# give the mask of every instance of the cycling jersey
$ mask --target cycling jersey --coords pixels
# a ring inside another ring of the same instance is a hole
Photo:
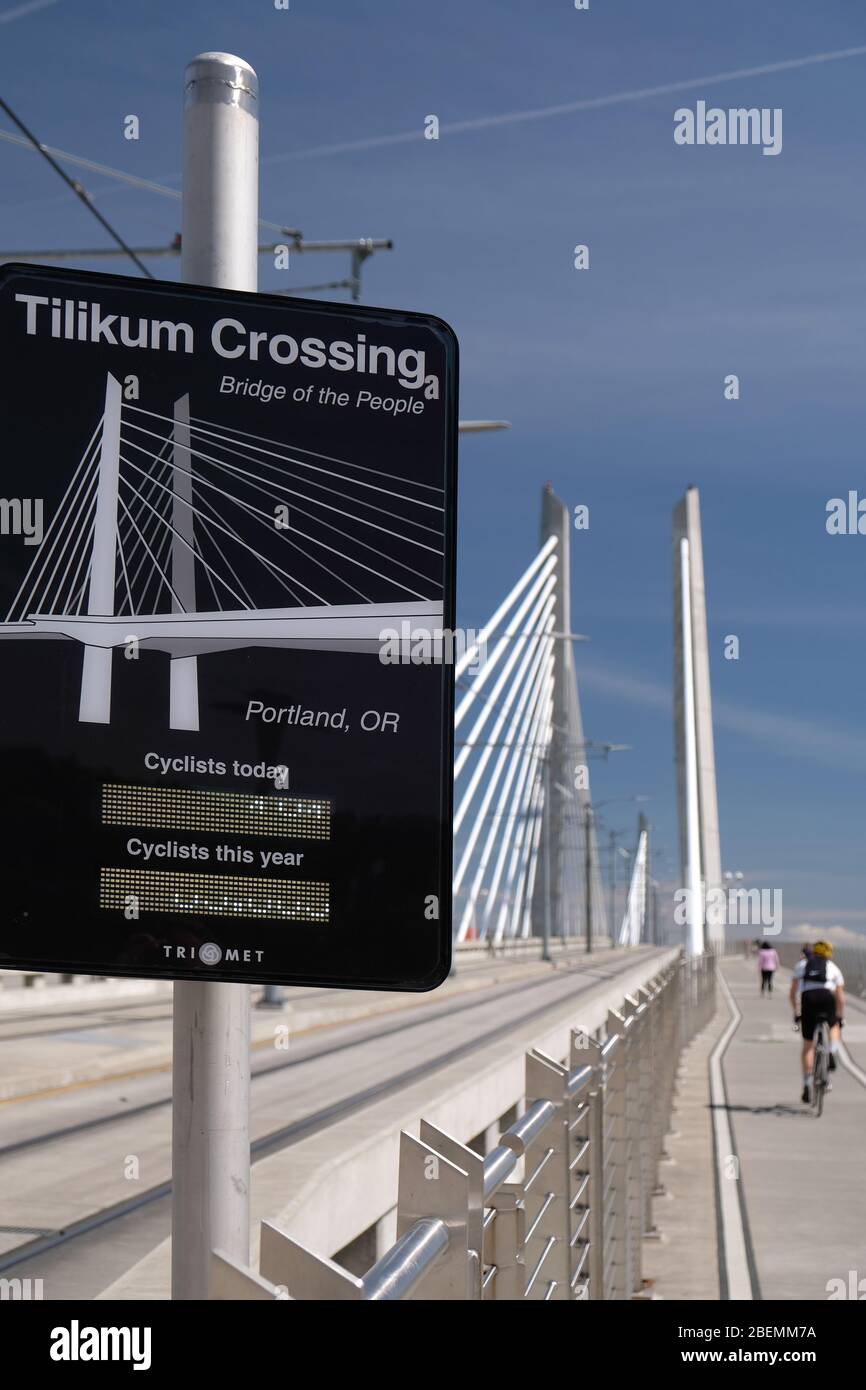
[[[802,998],[803,994],[813,990],[827,990],[831,991],[844,986],[844,978],[840,969],[834,962],[825,958],[812,956],[807,960],[800,960],[794,968],[793,974],[798,986],[798,996]]]

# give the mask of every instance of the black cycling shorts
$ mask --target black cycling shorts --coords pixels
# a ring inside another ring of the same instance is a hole
[[[816,1026],[821,1019],[825,1019],[831,1027],[837,1022],[835,992],[829,989],[811,989],[802,993],[800,1002],[802,1035],[805,1040],[809,1041],[813,1039]]]

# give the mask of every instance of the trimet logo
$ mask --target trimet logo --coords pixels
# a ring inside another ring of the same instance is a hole
[[[215,942],[205,942],[197,950],[193,947],[163,945],[164,956],[168,959],[191,961],[197,960],[207,966],[217,966],[224,957],[227,963],[260,963],[264,955],[264,951],[248,948],[235,948],[229,947],[224,950]]]

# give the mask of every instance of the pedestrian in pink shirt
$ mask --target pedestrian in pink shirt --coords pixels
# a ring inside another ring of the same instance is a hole
[[[769,946],[767,942],[763,940],[758,951],[758,965],[761,977],[761,993],[767,992],[772,995],[773,987],[773,976],[779,965],[779,958],[775,949]]]

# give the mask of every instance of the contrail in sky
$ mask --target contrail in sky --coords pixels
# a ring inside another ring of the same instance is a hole
[[[5,11],[0,11],[0,24],[5,24],[41,9],[59,3],[59,0],[30,0],[30,2]]]
[[[618,105],[755,76],[761,76],[866,55],[866,44],[748,68],[741,69],[552,106],[499,114],[440,125],[440,133],[453,134],[537,120]],[[410,131],[271,155],[260,160],[265,164],[371,149],[400,144],[423,138],[423,130],[416,128]],[[96,172],[108,178],[139,187],[144,190],[177,200],[181,195],[178,189],[122,171],[46,144],[42,147],[61,161]],[[60,2],[58,0],[33,0],[33,4],[0,14],[0,23],[7,22],[34,7]],[[32,150],[30,143],[12,132],[0,128],[0,139]],[[281,224],[260,222],[262,226],[277,228]]]
[[[792,59],[616,93],[605,96],[439,124],[440,135],[455,134],[545,119],[641,101],[646,99],[752,77],[764,76],[820,64],[866,55],[866,44]],[[315,147],[268,156],[261,161],[265,164],[367,150],[410,142],[423,138],[423,129],[417,128],[399,133]]]

